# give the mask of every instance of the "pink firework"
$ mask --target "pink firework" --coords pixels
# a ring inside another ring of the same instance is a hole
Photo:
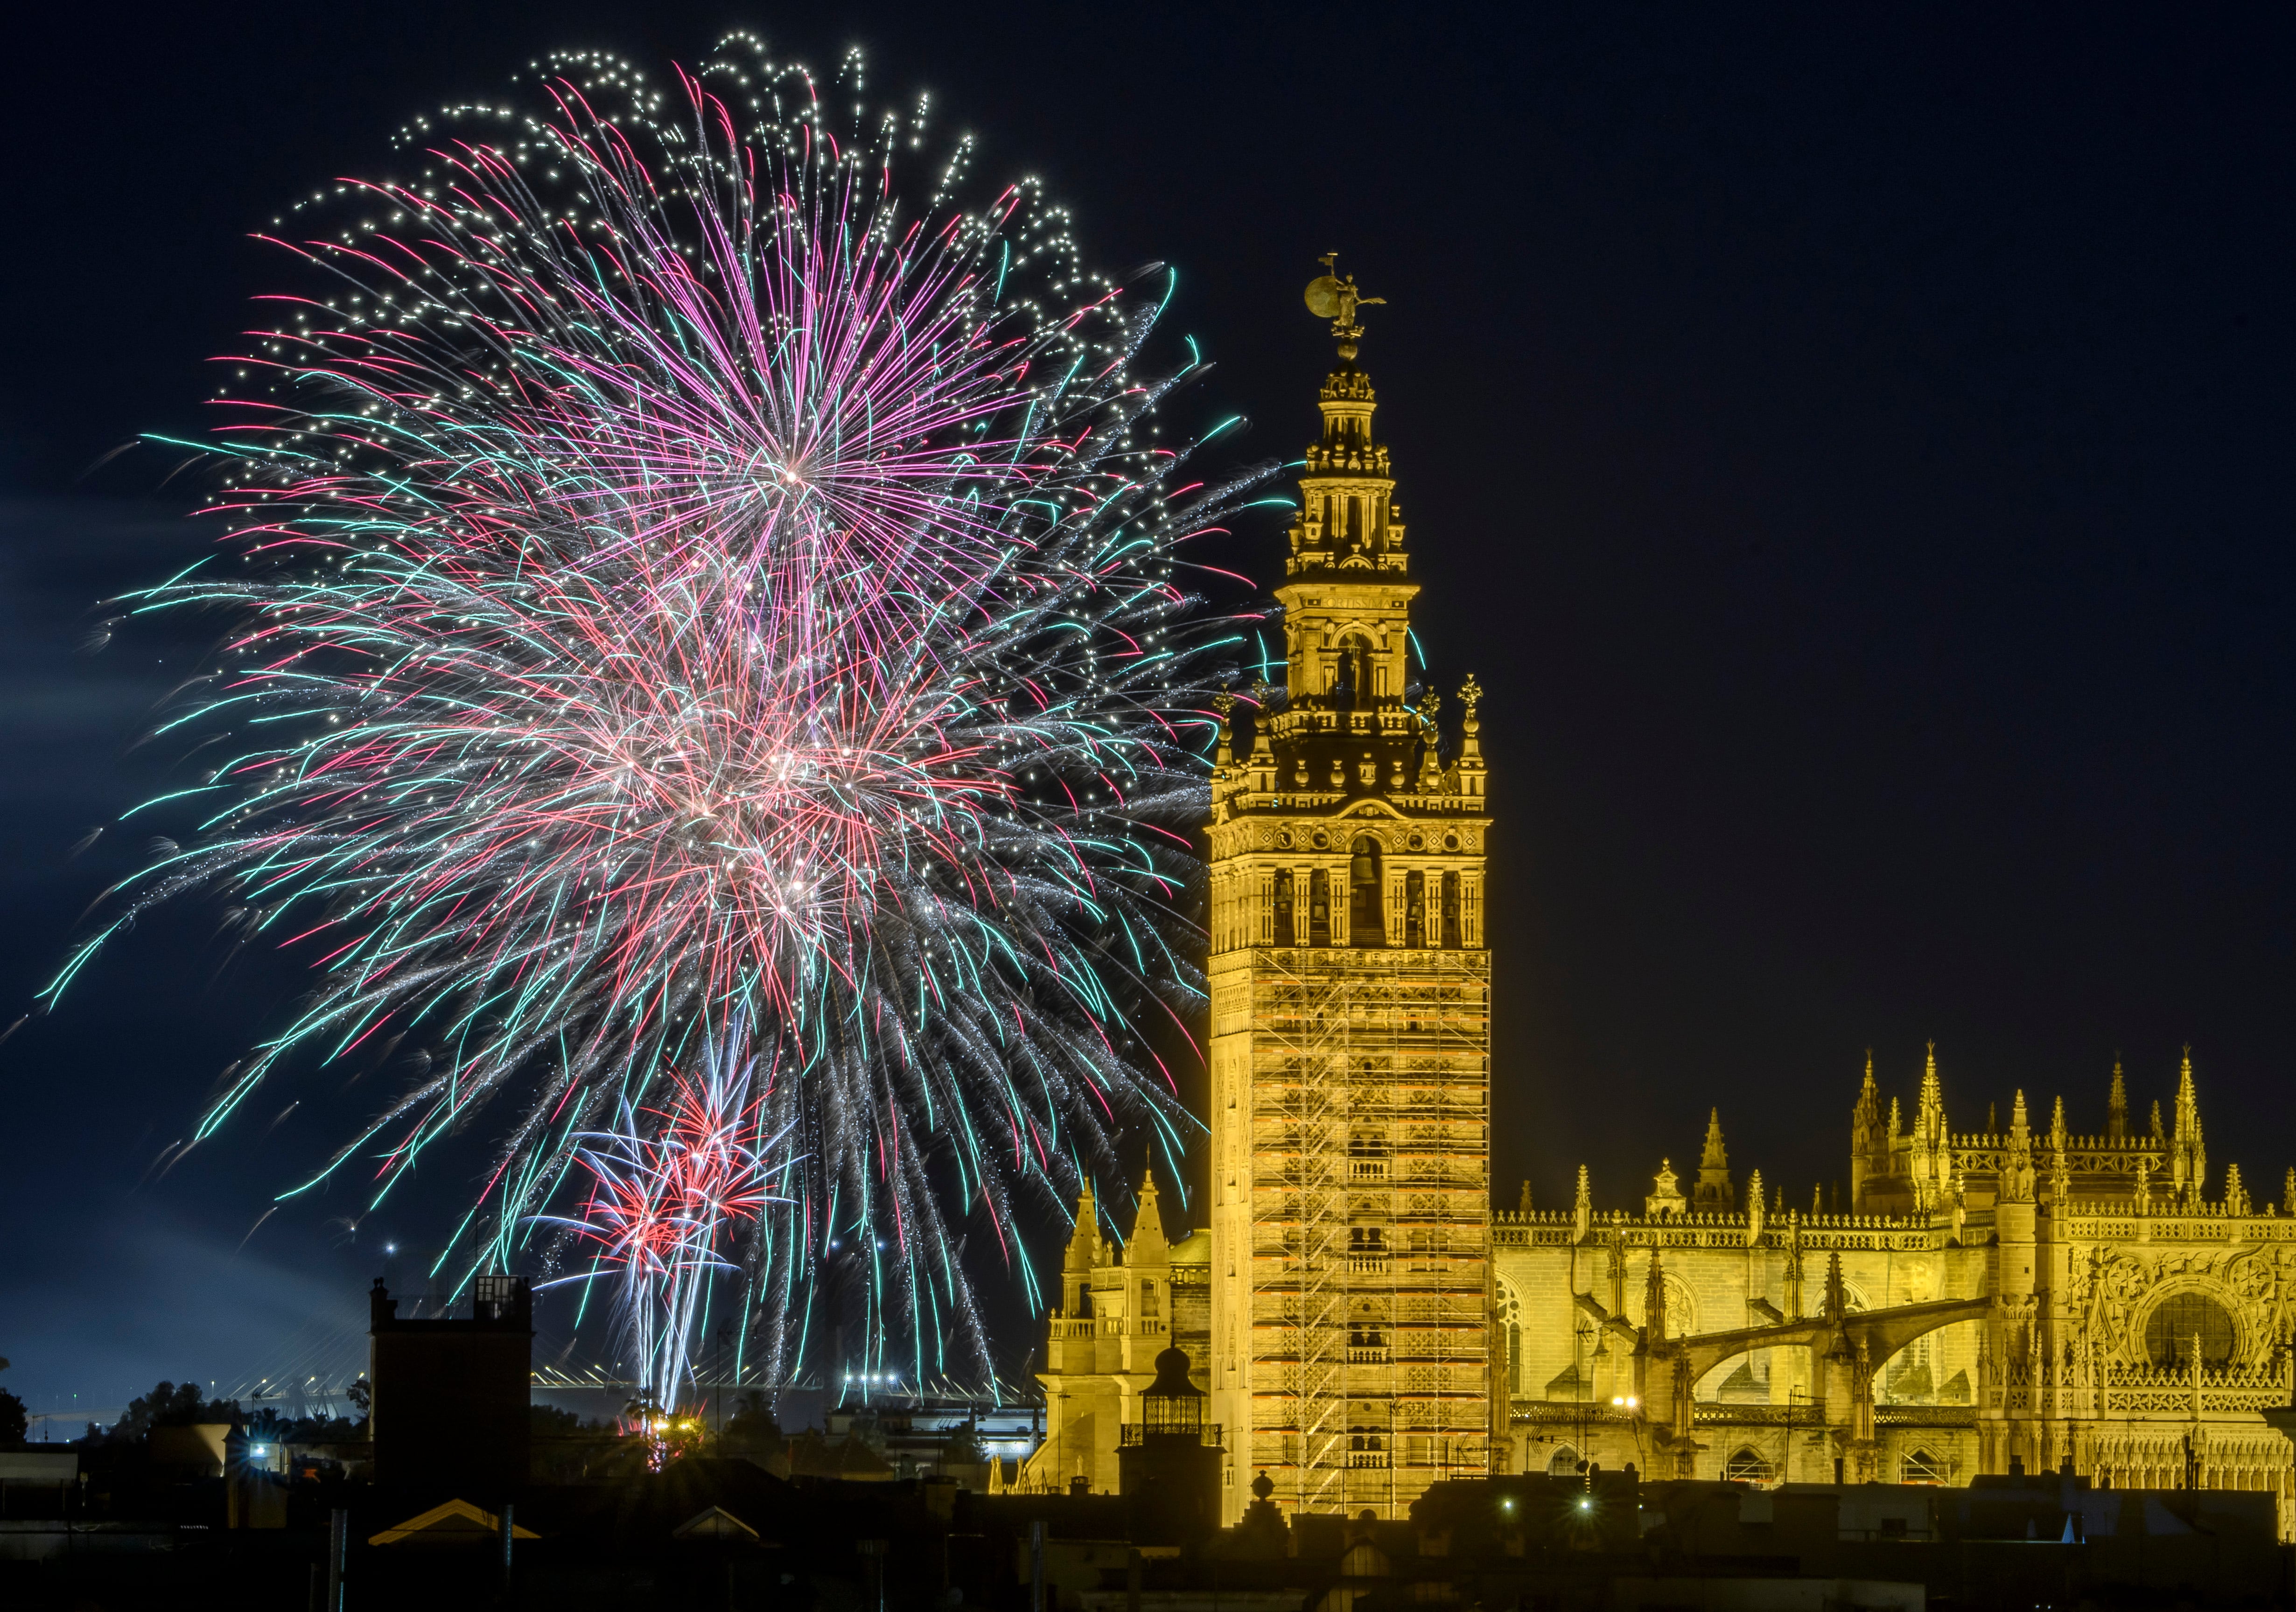
[[[1063,214],[1027,184],[975,190],[964,145],[926,160],[922,115],[879,116],[737,38],[668,94],[611,59],[558,58],[527,105],[468,107],[410,129],[396,181],[343,181],[276,231],[315,282],[269,302],[218,433],[231,552],[127,603],[129,610],[210,608],[232,623],[221,659],[169,726],[207,729],[201,778],[159,810],[194,814],[50,986],[57,993],[141,910],[190,890],[220,895],[243,936],[307,951],[317,971],[307,1005],[266,1037],[201,1124],[210,1135],[263,1084],[411,1037],[425,1069],[323,1170],[372,1169],[378,1194],[488,1107],[501,1119],[470,1259],[508,1262],[597,1132],[644,1108],[673,1113],[671,1068],[737,1023],[776,1079],[759,1097],[789,1204],[763,1208],[747,1260],[770,1373],[820,1297],[822,1261],[854,1257],[857,1332],[928,1372],[985,1354],[958,1250],[966,1221],[1032,1283],[1011,1222],[1016,1192],[1050,1209],[1130,1125],[1173,1154],[1186,1120],[1147,1037],[1201,1002],[1192,933],[1209,691],[1234,626],[1193,618],[1182,550],[1255,479],[1187,485],[1155,407],[1184,376],[1135,373],[1157,306],[1084,269]],[[632,1201],[633,1261],[660,1233]]]

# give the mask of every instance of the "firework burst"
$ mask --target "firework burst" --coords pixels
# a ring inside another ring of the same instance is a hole
[[[577,1158],[591,1182],[578,1217],[537,1216],[538,1223],[558,1225],[591,1253],[591,1271],[559,1280],[588,1284],[602,1276],[611,1278],[631,1358],[637,1362],[636,1399],[647,1417],[676,1413],[693,1381],[693,1343],[720,1277],[737,1272],[735,1242],[773,1200],[774,1157],[778,1141],[761,1129],[771,1084],[756,1094],[739,1023],[705,1049],[705,1068],[698,1078],[668,1070],[664,1106],[640,1111],[625,1102],[614,1131],[581,1137]]]
[[[264,1083],[413,1038],[428,1067],[308,1184],[356,1170],[379,1199],[439,1141],[494,1114],[493,1166],[457,1240],[471,1266],[533,1259],[536,1217],[578,1180],[583,1141],[658,1101],[670,1070],[737,1027],[773,1078],[755,1101],[786,1204],[762,1207],[750,1247],[764,1372],[778,1379],[819,1316],[824,1260],[845,1261],[861,1331],[922,1375],[985,1356],[959,1248],[966,1223],[988,1230],[1034,1292],[1011,1222],[1015,1192],[1064,1193],[1135,1123],[1174,1150],[1185,1116],[1147,1048],[1143,1019],[1185,1011],[1201,987],[1189,929],[1209,656],[1234,630],[1196,616],[1178,552],[1250,484],[1180,487],[1185,445],[1160,441],[1154,406],[1185,375],[1135,376],[1155,303],[1083,270],[1063,215],[1029,184],[980,189],[963,142],[933,155],[924,117],[863,111],[857,66],[826,86],[738,37],[665,93],[610,58],[554,58],[515,104],[464,108],[414,126],[402,143],[413,178],[338,184],[274,234],[314,275],[234,364],[250,381],[223,402],[234,541],[210,562],[124,602],[124,613],[214,607],[231,621],[215,668],[164,731],[201,730],[226,758],[186,793],[202,821],[128,885],[50,989],[56,993],[139,911],[193,890],[224,896],[242,937],[305,951],[317,973],[310,998],[237,1072],[197,1132],[210,1136]]]

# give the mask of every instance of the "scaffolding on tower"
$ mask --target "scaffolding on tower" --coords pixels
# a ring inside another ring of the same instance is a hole
[[[1288,1502],[1304,1510],[1374,1506],[1396,1515],[1398,1467],[1481,1470],[1480,1419],[1458,1414],[1483,1388],[1453,1378],[1487,1366],[1479,1338],[1483,1249],[1472,1238],[1488,1190],[1480,1168],[1457,1169],[1462,1153],[1480,1158],[1486,1080],[1480,1029],[1488,1010],[1480,954],[1319,947],[1257,952],[1252,1014],[1260,1061],[1254,1072],[1253,1395],[1267,1410],[1250,1463],[1269,1471]],[[1423,1126],[1417,1149],[1397,1146],[1398,1127],[1415,1121]],[[1415,1232],[1408,1248],[1385,1239],[1409,1222]],[[1463,1147],[1450,1128],[1464,1122],[1480,1133]]]

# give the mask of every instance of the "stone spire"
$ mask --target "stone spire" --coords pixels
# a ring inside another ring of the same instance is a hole
[[[1940,1082],[1933,1044],[1928,1043],[1923,1074],[1919,1091],[1916,1121],[1916,1135],[1923,1141],[1931,1141],[1941,1138],[1945,1129]]]
[[[2170,1142],[2171,1189],[2180,1202],[2199,1202],[2206,1181],[2206,1157],[2194,1090],[2189,1045],[2185,1049],[2176,1099],[2174,1127]]]
[[[1951,1169],[1951,1151],[1933,1042],[1929,1045],[1918,1100],[1911,1151],[1911,1174],[1916,1209],[1923,1212],[1933,1211],[1942,1200],[1945,1184]]]
[[[2111,1143],[2122,1143],[2128,1139],[2128,1103],[2121,1060],[2116,1056],[2112,1072],[2108,1101],[2106,1139]]]
[[[1873,1051],[1867,1049],[1863,1082],[1851,1114],[1850,1174],[1853,1213],[1866,1209],[1866,1183],[1872,1176],[1888,1173],[1890,1138],[1881,1129],[1879,1095],[1874,1077]],[[1892,1099],[1890,1134],[1896,1133],[1897,1108]]]
[[[1718,1109],[1711,1109],[1703,1144],[1700,1172],[1693,1194],[1693,1207],[1700,1212],[1728,1212],[1735,1207],[1734,1188],[1727,1166],[1726,1154],[1718,1117]]]
[[[1518,1213],[1527,1219],[1533,1212],[1532,1194],[1529,1182],[1526,1179],[1521,1181]]]
[[[2296,1215],[2296,1166],[2291,1166],[2287,1172],[2284,1187],[2284,1199],[2280,1208],[2284,1214]]]
[[[2237,1162],[2227,1166],[2225,1181],[2224,1203],[2226,1213],[2232,1215],[2246,1215],[2251,1212],[2251,1206]]]
[[[1839,1250],[1830,1253],[1825,1281],[1823,1313],[1826,1320],[1837,1324],[1849,1313]]]
[[[2008,1139],[2008,1166],[2002,1176],[2001,1200],[2027,1204],[2033,1200],[2035,1179],[2031,1133],[2024,1094],[2021,1088],[2015,1092]]]
[[[1589,1234],[1592,1215],[1589,1167],[1583,1163],[1578,1168],[1573,1213],[1576,1239],[1583,1240]]]
[[[2048,1156],[2051,1201],[2061,1206],[2070,1202],[2070,1179],[2068,1134],[2063,1098],[2060,1096],[2055,1099],[2049,1138]]]
[[[1088,1180],[1079,1194],[1073,1233],[1065,1249],[1062,1271],[1063,1310],[1070,1318],[1082,1315],[1093,1269],[1104,1262],[1103,1244],[1098,1230],[1096,1200]]]
[[[1761,1172],[1757,1168],[1750,1173],[1747,1195],[1747,1243],[1750,1248],[1759,1243],[1762,1232],[1766,1208]]]
[[[1144,1169],[1144,1182],[1131,1237],[1127,1248],[1127,1264],[1135,1265],[1168,1263],[1169,1245],[1160,1221],[1157,1191],[1152,1170]]]

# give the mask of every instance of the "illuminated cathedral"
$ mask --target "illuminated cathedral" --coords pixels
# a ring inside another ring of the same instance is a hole
[[[1493,1211],[1489,1172],[1489,964],[1483,924],[1487,814],[1477,684],[1466,678],[1452,733],[1414,657],[1409,545],[1359,347],[1354,282],[1326,275],[1308,295],[1339,341],[1340,364],[1324,381],[1281,586],[1285,682],[1222,704],[1210,807],[1210,1225],[1168,1243],[1152,1182],[1119,1247],[1089,1196],[1081,1204],[1043,1358],[1048,1436],[1021,1474],[1024,1487],[1114,1491],[1119,1450],[1163,1348],[1184,1348],[1221,1430],[1225,1519],[1239,1517],[1260,1473],[1286,1510],[1400,1517],[1431,1482],[1491,1472],[1636,1469],[1648,1477],[1964,1484],[1976,1475],[2064,1468],[2114,1487],[2220,1487],[2275,1492],[2284,1538],[2296,1537],[2296,1466],[2262,1412],[2290,1404],[2296,1320],[2296,1169],[2278,1207],[2253,1205],[2236,1164],[2211,1178],[2189,1054],[2167,1121],[2131,1124],[2122,1070],[2113,1069],[2103,1127],[2072,1131],[2062,1098],[2043,1124],[2016,1092],[2006,1124],[1956,1131],[1933,1051],[1906,1113],[1867,1065],[1849,1112],[1849,1203],[1800,1205],[1730,1169],[1719,1113],[1710,1114],[1692,1180],[1662,1159],[1637,1206],[1598,1202],[1585,1166],[1569,1209]]]

